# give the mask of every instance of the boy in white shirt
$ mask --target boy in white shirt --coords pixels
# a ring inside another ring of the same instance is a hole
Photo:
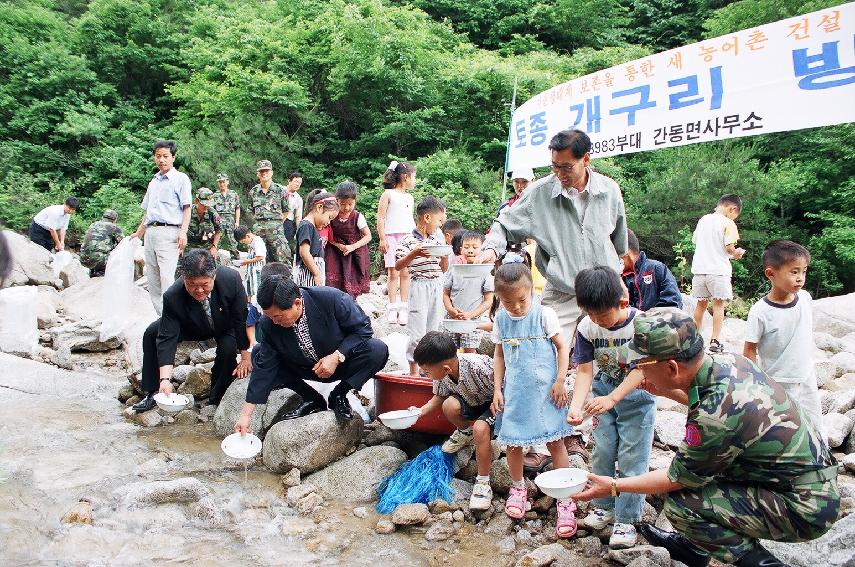
[[[812,301],[808,292],[803,290],[810,253],[802,246],[789,240],[774,240],[766,246],[762,258],[765,275],[772,285],[771,292],[752,306],[749,313],[743,355],[756,363],[770,377],[780,384],[791,398],[800,405],[805,415],[822,431],[822,414],[813,359],[814,347],[812,313]]]
[[[714,212],[703,216],[699,221],[693,234],[693,241],[696,247],[692,262],[692,296],[698,299],[694,315],[695,324],[700,330],[709,299],[713,301],[713,319],[712,332],[708,350],[712,353],[721,353],[724,349],[718,340],[724,320],[725,302],[733,298],[731,281],[732,269],[729,259],[739,260],[746,253],[744,249],[735,247],[739,237],[735,221],[741,212],[742,202],[737,195],[724,195],[719,200]]]

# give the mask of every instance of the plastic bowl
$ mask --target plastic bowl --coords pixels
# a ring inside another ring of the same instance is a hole
[[[239,433],[233,433],[225,438],[221,443],[221,448],[225,454],[231,458],[238,459],[250,459],[255,457],[262,449],[262,442],[258,437],[250,433],[243,435]]]
[[[159,408],[165,412],[170,413],[176,413],[184,409],[189,402],[189,398],[181,394],[178,394],[173,392],[173,393],[167,395],[162,393],[155,394],[153,397]]]
[[[443,319],[443,327],[449,332],[454,333],[470,333],[476,330],[478,322],[474,320]]]
[[[454,264],[449,268],[456,271],[459,276],[466,278],[482,277],[490,275],[494,267],[494,264]]]
[[[433,256],[438,257],[442,257],[447,256],[452,253],[453,249],[451,245],[427,245],[423,247],[427,251]]]
[[[420,412],[417,410],[405,410],[396,410],[383,413],[377,416],[382,423],[391,429],[400,430],[409,428],[417,422],[420,416]]]
[[[562,468],[545,472],[538,475],[535,479],[535,483],[542,492],[547,495],[557,499],[565,498],[578,493],[584,488],[587,482],[588,473],[584,469],[576,468]]]

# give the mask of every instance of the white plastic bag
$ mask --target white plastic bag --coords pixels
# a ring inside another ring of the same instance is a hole
[[[37,322],[37,300],[38,288],[34,286],[22,286],[0,290],[0,351],[20,355],[30,355],[37,346],[39,336]]]
[[[131,309],[132,293],[134,286],[134,257],[141,244],[140,239],[134,238],[124,238],[109,255],[105,271],[102,300],[107,308],[103,310],[105,314],[100,330],[100,341],[122,336],[126,315]]]
[[[53,258],[51,266],[55,278],[58,278],[63,269],[70,264],[73,259],[73,255],[69,252],[64,250],[56,253]]]

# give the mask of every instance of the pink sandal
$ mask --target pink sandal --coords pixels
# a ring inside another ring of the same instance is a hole
[[[511,487],[510,489],[508,498],[505,505],[505,513],[513,519],[522,519],[525,515],[527,500],[527,488],[523,487],[524,488]]]
[[[577,531],[577,521],[575,515],[576,506],[574,500],[561,500],[557,501],[557,509],[556,532],[557,537],[562,538],[569,538],[574,536]]]

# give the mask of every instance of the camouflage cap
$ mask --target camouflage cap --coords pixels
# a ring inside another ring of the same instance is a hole
[[[203,188],[198,189],[196,197],[203,206],[210,207],[214,205],[213,199],[214,195],[212,190],[206,187],[201,187]]]
[[[271,161],[267,160],[259,160],[256,165],[257,171],[268,170],[272,170],[272,165]]]
[[[228,175],[225,173],[218,173],[216,177],[217,181],[228,181],[229,179]]]
[[[632,340],[621,348],[618,355],[620,363],[632,366],[644,360],[689,360],[704,348],[703,338],[697,329],[693,318],[682,310],[672,307],[661,307],[637,314],[634,320],[634,335]]]
[[[102,215],[102,219],[103,218],[107,220],[115,222],[118,218],[118,214],[115,210],[111,209],[106,209]]]

